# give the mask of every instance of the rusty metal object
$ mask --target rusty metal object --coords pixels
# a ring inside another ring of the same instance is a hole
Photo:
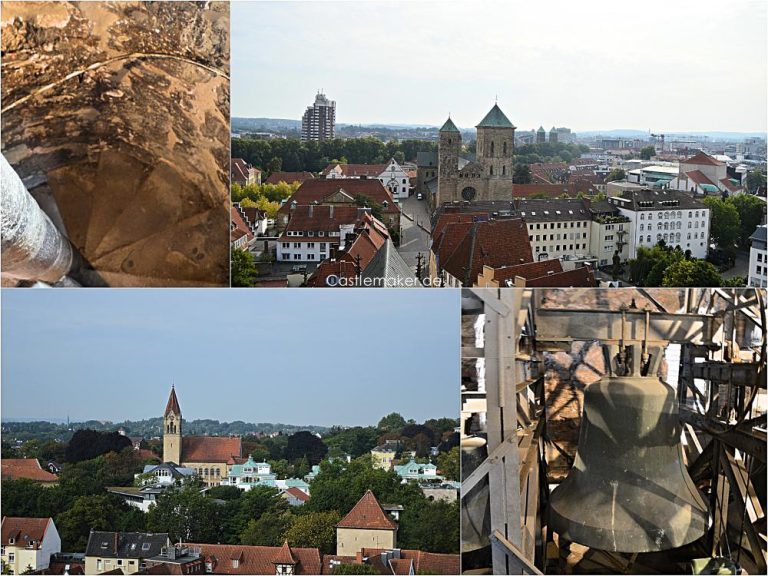
[[[674,391],[656,377],[615,377],[603,379],[587,386],[584,393],[584,412],[575,462],[565,481],[552,494],[550,508],[550,527],[563,538],[593,548],[627,553],[660,551],[683,546],[703,536],[707,528],[707,506],[682,463],[680,440],[680,423]]]

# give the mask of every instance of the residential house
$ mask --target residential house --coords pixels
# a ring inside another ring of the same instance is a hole
[[[620,214],[629,218],[628,259],[636,259],[638,247],[652,247],[662,241],[669,246],[679,246],[684,251],[690,250],[690,255],[701,260],[707,256],[709,243],[710,209],[690,193],[672,189],[660,190],[643,189],[626,191],[620,196],[610,196],[607,201],[617,208]]]
[[[588,256],[590,251],[591,215],[584,199],[535,199],[523,198],[518,201],[516,214],[524,220],[527,226],[530,243],[535,260],[558,259],[567,259]]]
[[[52,518],[2,517],[0,558],[3,574],[20,574],[49,568],[51,555],[61,552],[61,540],[54,522]]]
[[[344,556],[340,555],[323,555],[322,574],[335,574],[340,565],[363,565],[368,567],[376,574],[388,575],[399,574],[407,575],[422,574],[436,574],[453,575],[461,573],[461,562],[459,554],[442,554],[406,549],[392,549],[370,548],[361,548],[357,554]]]
[[[377,446],[370,450],[372,467],[376,469],[390,470],[393,465],[397,450],[397,443],[386,443],[383,445]]]
[[[364,548],[391,549],[396,548],[397,525],[384,511],[372,491],[368,490],[342,520],[336,526],[337,556],[355,556]]]
[[[133,486],[113,486],[105,488],[108,492],[119,496],[129,505],[137,508],[146,513],[151,506],[155,504],[158,498],[169,486],[154,484],[139,487]]]
[[[200,574],[206,574],[206,565],[200,548],[181,543],[163,547],[159,555],[144,559],[146,570],[141,573],[152,574],[179,574],[183,575]]]
[[[22,459],[2,459],[0,462],[1,475],[3,480],[27,478],[44,486],[54,486],[58,481],[58,477],[50,472],[41,467],[38,460],[34,458]]]
[[[85,574],[100,574],[118,569],[124,574],[133,574],[147,567],[146,559],[158,556],[171,544],[167,533],[116,532],[96,531],[91,530],[85,554]]]
[[[377,179],[389,191],[393,198],[400,199],[408,198],[411,189],[409,173],[392,157],[387,164],[351,164],[333,163],[328,165],[320,174],[328,179]]]
[[[246,224],[237,208],[233,205],[230,210],[231,215],[230,226],[230,240],[232,249],[248,250],[254,239],[254,235]]]
[[[189,479],[194,478],[196,471],[195,469],[182,467],[172,462],[165,462],[157,465],[151,464],[145,466],[141,474],[136,475],[137,480],[141,475],[142,485],[154,485],[169,486],[182,483]]]
[[[768,287],[768,253],[766,250],[766,224],[759,225],[750,237],[751,244],[750,248],[749,269],[747,286],[754,287]]]
[[[428,463],[418,463],[412,459],[405,464],[393,466],[395,471],[402,479],[404,483],[408,481],[431,482],[441,481],[445,478],[437,474],[437,468],[434,464]]]
[[[277,242],[277,260],[284,262],[320,262],[335,255],[337,251],[344,248],[348,235],[353,235],[355,226],[366,209],[353,205],[309,205],[296,206],[291,209],[289,222]]]
[[[381,207],[382,221],[389,228],[400,231],[400,209],[389,191],[376,179],[314,179],[305,181],[287,201],[281,207],[278,213],[278,225],[281,230],[286,228],[291,217],[291,212],[299,206],[317,205],[354,206],[360,206],[366,198]]]
[[[366,212],[356,225],[353,239],[348,238],[344,250],[323,261],[308,280],[306,285],[316,287],[419,287],[420,282],[396,250],[389,236],[389,232],[384,224]]]
[[[241,158],[231,158],[231,184],[238,184],[242,186],[249,185],[257,185],[261,184],[261,170],[254,167]]]
[[[597,261],[598,266],[612,265],[614,254],[618,254],[621,263],[628,262],[630,252],[629,241],[631,236],[630,219],[619,212],[618,208],[612,203],[605,200],[593,202],[587,202],[586,205],[590,215],[589,252]]]
[[[533,258],[526,225],[522,219],[506,217],[484,220],[479,215],[474,222],[449,222],[444,226],[433,230],[442,230],[437,238],[433,231],[429,268],[433,286],[439,284],[449,287],[474,286],[485,265],[494,267],[531,262]]]
[[[238,203],[233,203],[233,207],[238,213],[239,218],[238,223],[239,227],[250,232],[254,238],[265,235],[268,227],[268,220],[266,212],[255,207],[245,207]]]
[[[233,486],[245,491],[247,491],[256,486],[267,486],[277,488],[276,480],[277,476],[271,470],[271,465],[266,462],[255,462],[251,454],[244,463],[232,465],[229,470],[226,478],[221,481],[221,485],[228,486]]]
[[[700,150],[693,156],[680,162],[679,172],[669,186],[674,189],[685,191],[700,195],[724,193],[731,194],[736,194],[744,192],[740,180],[729,176],[726,163]]]
[[[205,572],[215,574],[270,575],[299,575],[303,574],[316,575],[321,573],[322,567],[321,557],[317,548],[306,548],[292,547],[286,542],[280,547],[209,544],[197,543],[187,545],[199,549],[205,564]]]
[[[310,496],[306,493],[300,489],[296,487],[290,487],[281,493],[281,496],[287,501],[289,505],[294,506],[300,506],[304,504],[309,500]]]

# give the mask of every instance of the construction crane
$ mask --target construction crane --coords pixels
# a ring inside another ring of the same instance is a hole
[[[661,151],[663,154],[664,150],[665,136],[664,134],[657,134],[651,133],[650,136],[656,139],[661,141]]]

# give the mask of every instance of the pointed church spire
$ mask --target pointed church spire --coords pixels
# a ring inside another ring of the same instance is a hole
[[[446,121],[439,131],[442,132],[452,132],[459,133],[459,131],[451,119],[449,114],[449,116]]]
[[[172,385],[172,389],[168,400],[164,415],[171,413],[176,414],[181,414],[180,406],[176,394],[175,389],[175,385]]]

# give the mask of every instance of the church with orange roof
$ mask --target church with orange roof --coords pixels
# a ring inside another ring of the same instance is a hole
[[[233,465],[243,462],[241,441],[240,437],[188,436],[183,436],[182,415],[180,406],[174,387],[172,387],[163,418],[163,461],[172,463],[195,470],[206,486],[216,486],[227,477],[229,471]]]

